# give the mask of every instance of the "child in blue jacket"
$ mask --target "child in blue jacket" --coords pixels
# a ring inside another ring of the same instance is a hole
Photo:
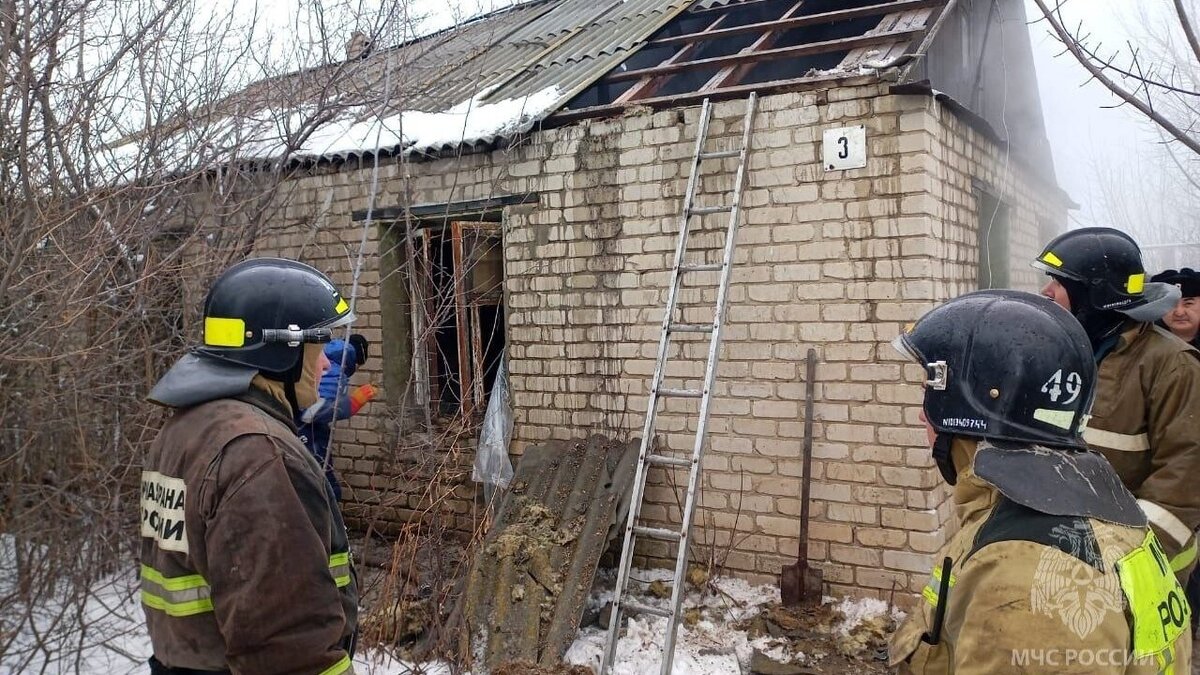
[[[340,502],[341,496],[341,487],[332,466],[332,459],[329,453],[332,421],[349,419],[376,395],[376,389],[369,383],[349,390],[349,379],[367,359],[368,342],[362,335],[352,334],[348,342],[338,339],[333,340],[325,346],[324,352],[330,363],[328,370],[321,377],[318,391],[320,398],[319,404],[303,412],[296,420],[299,436],[323,468],[332,493]]]

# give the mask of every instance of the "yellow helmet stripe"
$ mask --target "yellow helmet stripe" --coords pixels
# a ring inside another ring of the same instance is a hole
[[[1061,267],[1063,264],[1062,260],[1051,251],[1046,251],[1041,258],[1042,261],[1054,267]]]
[[[1145,277],[1144,273],[1131,274],[1127,280],[1126,289],[1127,293],[1134,294],[1139,294],[1144,291]]]
[[[205,317],[204,324],[204,344],[208,346],[223,347],[242,347],[245,343],[245,323],[243,319],[237,318]]]

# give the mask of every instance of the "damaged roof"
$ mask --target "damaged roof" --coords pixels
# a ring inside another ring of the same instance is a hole
[[[828,80],[871,73],[897,56],[916,51],[945,5],[942,0],[534,0],[477,18],[462,25],[353,59],[260,82],[170,130],[166,127],[112,149],[120,159],[163,158],[177,170],[226,158],[284,160],[343,160],[378,151],[432,154],[462,146],[489,145],[526,131],[556,112],[585,116],[606,114],[628,105],[660,102],[684,94],[703,96],[752,88],[762,91],[812,80]]]

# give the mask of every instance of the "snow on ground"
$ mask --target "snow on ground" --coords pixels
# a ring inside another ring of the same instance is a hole
[[[41,602],[29,615],[28,619],[8,613],[0,618],[0,645],[15,633],[13,642],[0,651],[0,673],[41,673],[45,675],[143,675],[149,671],[145,663],[153,651],[145,627],[139,598],[136,574],[131,571],[112,576],[93,586],[86,600],[81,604],[59,601]],[[450,669],[442,664],[424,664],[419,668],[382,653],[368,651],[355,656],[355,672],[361,675],[449,675]],[[10,580],[0,576],[0,598],[12,590]],[[5,547],[0,539],[0,569],[11,569],[5,556]]]
[[[30,612],[9,613],[0,618],[0,638],[16,635],[0,656],[0,673],[38,672],[47,674],[114,675],[146,673],[145,663],[152,651],[139,600],[137,574],[131,570],[113,575],[94,585],[83,603],[60,598],[42,602]],[[714,583],[719,592],[701,594],[692,588],[684,600],[684,610],[701,609],[693,626],[681,624],[675,659],[675,675],[728,675],[744,671],[755,649],[781,662],[795,661],[804,655],[790,652],[788,642],[768,637],[752,638],[736,625],[756,615],[764,607],[780,600],[775,585],[751,585],[739,579],[717,578]],[[657,617],[625,617],[627,632],[620,640],[613,675],[645,675],[659,669],[666,619]],[[380,652],[367,652],[356,655],[355,668],[360,675],[450,675],[446,664],[434,663],[415,666]],[[876,599],[824,599],[847,618],[837,629],[844,635],[860,623],[888,612],[888,604]],[[606,632],[594,626],[582,629],[564,658],[570,663],[599,666]],[[647,593],[649,582],[671,582],[669,570],[633,570],[632,592],[640,603],[666,607],[670,601]],[[12,548],[0,537],[0,598],[12,591]],[[600,571],[598,588],[589,599],[589,607],[597,610],[612,600],[612,571]]]
[[[833,608],[845,617],[844,621],[836,626],[837,633],[843,636],[849,635],[852,630],[866,621],[886,615],[889,611],[889,604],[877,598],[844,598],[838,599],[827,596],[823,598],[823,604],[833,604]],[[899,624],[907,615],[897,607],[891,607],[892,618]]]
[[[756,650],[779,662],[792,662],[802,659],[802,653],[792,651],[787,641],[766,636],[751,638],[738,624],[756,615],[763,607],[780,601],[778,588],[773,585],[751,585],[741,579],[717,578],[714,583],[721,593],[700,593],[692,588],[685,597],[683,610],[701,608],[700,617],[692,626],[680,623],[673,672],[677,675],[725,675],[747,671],[752,654]],[[658,671],[667,619],[653,616],[628,616],[623,618],[627,627],[626,634],[619,640],[613,675],[643,675]],[[888,613],[888,604],[878,599],[844,599],[824,598],[825,605],[836,601],[835,609],[842,612],[847,619],[836,628],[844,636],[864,621]],[[569,663],[598,667],[602,656],[606,631],[596,627],[583,628],[564,658]],[[666,570],[634,570],[630,588],[637,603],[666,608],[670,599],[661,599],[647,592],[651,581],[671,582],[671,572]],[[612,600],[612,577],[601,572],[602,582],[607,588],[593,594],[588,606],[596,610]]]

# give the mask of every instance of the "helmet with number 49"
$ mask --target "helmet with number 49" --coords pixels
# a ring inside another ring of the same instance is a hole
[[[1073,449],[1087,449],[1080,434],[1095,393],[1096,368],[1088,336],[1071,314],[1047,298],[1019,291],[993,290],[964,294],[930,311],[892,343],[900,352],[926,369],[924,413],[939,437],[964,436]]]

